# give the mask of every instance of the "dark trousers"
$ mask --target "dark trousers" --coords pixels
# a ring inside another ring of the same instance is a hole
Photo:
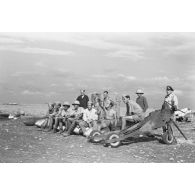
[[[79,123],[83,120],[77,119],[68,119],[67,123],[68,129],[67,133],[70,135],[71,135],[76,126],[80,124]]]
[[[53,116],[49,116],[49,129],[53,129],[53,126],[55,122],[55,120]]]

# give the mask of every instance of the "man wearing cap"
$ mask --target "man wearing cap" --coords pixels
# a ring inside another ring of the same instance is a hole
[[[88,96],[86,95],[85,94],[85,90],[81,90],[80,93],[81,91],[81,95],[77,97],[77,101],[79,101],[80,105],[81,108],[82,106],[85,110],[87,108],[87,104],[89,100]]]
[[[127,121],[134,122],[132,123],[136,122],[139,122],[143,120],[144,118],[144,114],[142,108],[137,103],[132,100],[130,100],[130,96],[128,95],[127,95],[123,97],[123,101],[126,105],[126,116],[122,117],[122,129],[125,129]]]
[[[164,101],[163,108],[167,108],[172,110],[173,112],[177,110],[178,108],[178,99],[176,95],[174,94],[174,90],[171,86],[167,86],[166,89],[166,95]]]
[[[136,100],[136,103],[140,105],[140,106],[143,110],[143,112],[146,112],[147,108],[148,110],[148,105],[147,100],[145,96],[143,96],[144,92],[140,89],[139,88],[136,92],[136,93],[138,96]]]
[[[69,102],[64,102],[63,106],[59,111],[59,112],[55,118],[54,129],[54,133],[58,132],[57,131],[58,125],[60,129],[59,133],[63,133],[65,130],[64,128],[63,130],[63,125],[64,123],[66,129],[67,127],[67,121],[70,116],[70,106]]]
[[[81,122],[83,116],[84,110],[81,106],[80,108],[80,104],[78,100],[77,100],[72,104],[74,107],[71,112],[70,115],[70,116],[67,121],[67,123],[68,129],[66,133],[65,131],[62,135],[66,137],[67,136],[71,135],[71,134],[76,126],[77,124],[78,126],[79,122]]]

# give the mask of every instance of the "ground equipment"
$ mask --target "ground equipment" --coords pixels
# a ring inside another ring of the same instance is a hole
[[[172,126],[173,127],[174,125],[186,140],[187,140],[186,136],[184,134],[178,126],[173,119],[173,112],[169,109],[160,109],[162,110],[157,110],[152,112],[140,122],[135,124],[132,126],[122,130],[118,130],[109,132],[103,132],[93,131],[89,137],[89,141],[95,143],[101,143],[105,146],[117,147],[124,141],[129,138],[133,136],[134,132],[138,131],[139,130],[143,132],[150,132],[159,128],[163,128],[162,141],[166,144],[172,144],[176,143],[176,140],[173,134]]]

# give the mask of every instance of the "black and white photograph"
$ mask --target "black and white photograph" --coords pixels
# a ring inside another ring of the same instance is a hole
[[[0,0],[0,175],[0,193],[4,195],[33,195],[37,194],[56,195],[100,195],[104,194],[113,195],[148,195],[165,194],[188,195],[193,194],[194,189],[195,137],[195,55],[194,0],[188,0],[88,0],[5,0]]]
[[[7,163],[195,163],[195,106],[194,102],[195,70],[194,66],[195,60],[195,33],[168,32],[50,32],[1,32],[0,37],[0,145],[0,163]]]

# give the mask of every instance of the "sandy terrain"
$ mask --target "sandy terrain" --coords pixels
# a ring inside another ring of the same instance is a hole
[[[56,134],[46,133],[35,127],[27,127],[19,120],[8,120],[0,121],[0,162],[8,163],[27,162],[75,162],[73,163],[82,162],[131,162],[135,163],[146,162],[195,162],[195,123],[180,123],[180,126],[185,133],[189,140],[185,141],[183,137],[174,128],[174,133],[178,142],[176,145],[166,145],[159,142],[160,139],[148,138],[146,137],[140,138],[136,135],[127,141],[121,146],[118,148],[109,148],[87,142],[85,137],[73,135],[65,138]],[[157,130],[156,133],[160,134],[162,130]]]

